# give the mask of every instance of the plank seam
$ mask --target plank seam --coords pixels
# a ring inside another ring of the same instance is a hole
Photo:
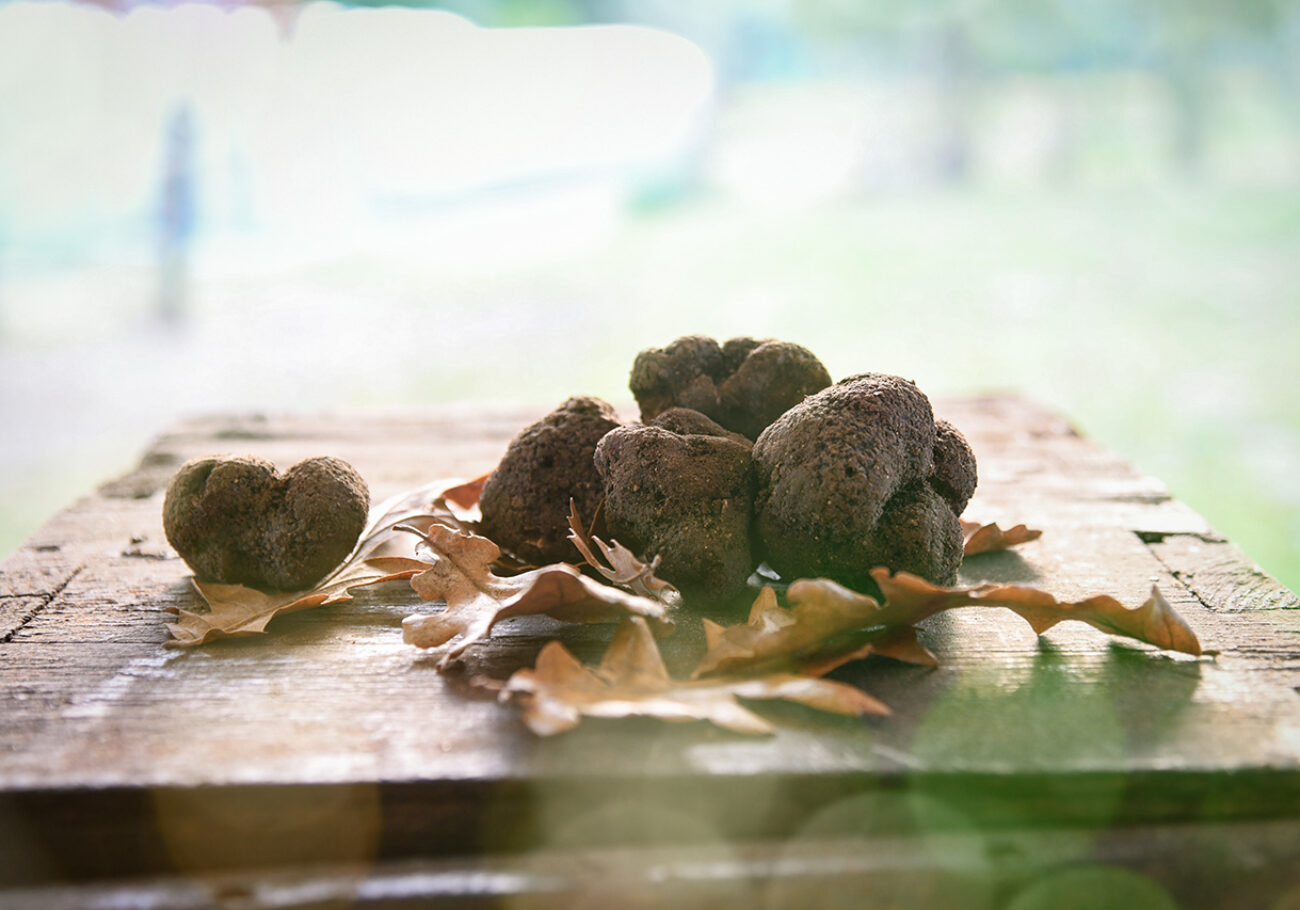
[[[51,591],[46,594],[40,595],[43,599],[33,609],[25,614],[14,627],[6,631],[0,639],[0,643],[8,643],[12,641],[15,635],[34,619],[60,595],[77,575],[83,570],[84,566],[78,566],[59,584]]]

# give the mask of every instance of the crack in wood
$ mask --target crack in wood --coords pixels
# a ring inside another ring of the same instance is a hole
[[[1136,535],[1159,564],[1203,606],[1216,613],[1264,612],[1300,609],[1300,599],[1254,564],[1229,541],[1216,538],[1213,533],[1183,532],[1158,534],[1153,532],[1135,531]]]
[[[1163,558],[1153,543],[1161,543],[1166,537],[1175,535],[1161,535],[1159,540],[1148,540],[1140,530],[1136,535],[1157,562],[1164,567],[1173,579],[1178,582],[1189,595],[1204,609],[1212,613],[1216,611],[1189,583],[1182,572],[1176,568]],[[1193,534],[1188,536],[1199,537],[1200,535]]]
[[[120,556],[127,559],[140,559],[160,561],[165,561],[175,558],[171,553],[164,551],[146,551],[136,548],[132,548],[121,551]]]
[[[61,594],[75,577],[83,570],[85,566],[78,566],[59,584],[50,592],[37,595],[42,598],[40,603],[22,617],[14,627],[6,631],[0,638],[0,643],[9,643],[13,640],[14,636],[33,620]]]
[[[1228,543],[1227,539],[1213,533],[1180,531],[1174,532],[1139,530],[1134,530],[1135,535],[1145,544],[1162,543],[1169,538],[1188,538],[1211,544]]]
[[[1134,492],[1114,494],[1101,497],[1100,502],[1113,503],[1123,505],[1161,505],[1173,501],[1174,497],[1169,493],[1164,491],[1154,492],[1145,492],[1138,491]]]

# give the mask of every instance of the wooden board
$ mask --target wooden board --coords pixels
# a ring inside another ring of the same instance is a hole
[[[1066,598],[1106,592],[1136,606],[1155,583],[1215,654],[1199,659],[1171,656],[1068,623],[1039,638],[1006,610],[964,610],[929,621],[924,639],[944,662],[936,671],[868,659],[836,672],[894,707],[892,718],[850,721],[784,705],[755,708],[779,724],[775,737],[748,739],[701,724],[594,722],[552,740],[533,738],[512,711],[466,684],[475,673],[503,675],[561,633],[585,659],[598,657],[610,630],[528,618],[504,626],[450,676],[435,672],[435,658],[402,643],[400,619],[424,609],[400,583],[362,592],[355,601],[275,619],[267,635],[183,651],[165,649],[164,610],[196,603],[185,566],[167,546],[158,516],[169,475],[188,457],[222,452],[259,454],[284,466],[315,453],[346,458],[367,478],[376,499],[442,476],[472,477],[491,468],[511,436],[539,413],[457,409],[418,414],[192,420],[154,442],[137,470],[59,513],[0,569],[0,882],[33,906],[83,906],[112,879],[181,906],[195,880],[257,896],[274,881],[348,882],[356,902],[410,872],[425,884],[410,893],[465,899],[484,875],[513,875],[508,893],[572,895],[601,856],[618,867],[609,887],[643,888],[648,877],[687,881],[681,896],[709,903],[743,883],[838,882],[842,888],[940,880],[977,885],[992,905],[1075,867],[1120,866],[1188,906],[1249,906],[1287,896],[1300,865],[1300,604],[1154,480],[1076,433],[1059,417],[1016,397],[941,401],[936,409],[966,432],[980,460],[980,486],[966,516],[1043,528],[1041,541],[966,561],[962,579],[1031,583]],[[666,645],[680,655],[699,645],[699,627],[689,622]],[[1246,881],[1253,901],[1234,904]]]

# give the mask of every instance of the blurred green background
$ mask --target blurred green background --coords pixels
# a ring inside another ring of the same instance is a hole
[[[508,401],[546,408],[577,392],[628,402],[626,375],[636,351],[690,332],[781,336],[810,346],[837,377],[871,369],[910,376],[933,396],[1012,390],[1058,407],[1083,430],[1157,476],[1293,590],[1300,587],[1300,414],[1295,397],[1300,310],[1300,2],[930,0],[926,2],[469,2],[413,8],[311,3],[136,4],[110,3],[0,3],[0,541],[8,553],[54,510],[131,466],[150,437],[181,415],[204,412],[369,409],[447,402]]]

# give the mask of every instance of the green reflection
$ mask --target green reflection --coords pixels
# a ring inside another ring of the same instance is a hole
[[[1097,866],[1083,866],[1052,873],[1031,883],[1008,904],[1006,910],[1093,910],[1100,907],[1119,908],[1126,910],[1177,910],[1177,904],[1162,886],[1150,879],[1130,870]]]
[[[1115,817],[1126,786],[1122,770],[1127,752],[1125,732],[1109,692],[1079,666],[1080,657],[1063,656],[1042,641],[1037,655],[1017,672],[1004,666],[972,667],[930,705],[915,734],[911,750],[925,768],[951,771],[939,777],[924,771],[913,777],[913,786],[941,796],[958,809],[991,825],[1020,829],[1065,823],[1078,855],[1090,846],[1093,831],[1106,826]],[[1016,848],[1022,854],[1033,858],[1039,847],[1032,836]]]
[[[766,888],[765,907],[811,906],[836,908],[902,907],[977,908],[993,906],[994,873],[983,836],[959,811],[944,802],[919,793],[900,790],[861,793],[833,802],[808,819],[789,839],[782,856],[785,875],[774,876]]]

